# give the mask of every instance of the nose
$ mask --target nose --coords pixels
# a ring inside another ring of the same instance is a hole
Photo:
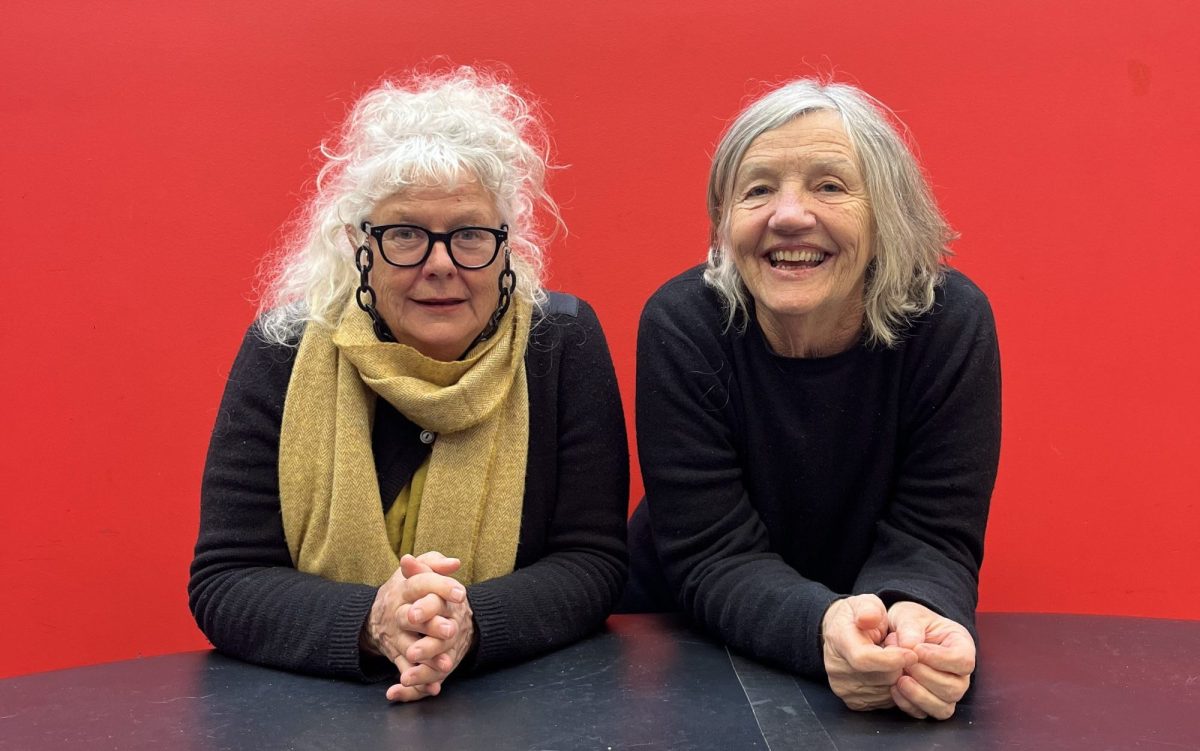
[[[434,242],[432,249],[423,266],[424,273],[431,275],[449,275],[457,271],[450,256],[447,242],[439,240]]]
[[[816,218],[807,204],[807,196],[800,190],[787,188],[779,191],[777,195],[775,204],[768,223],[771,229],[781,232],[793,232],[810,228],[816,224]]]

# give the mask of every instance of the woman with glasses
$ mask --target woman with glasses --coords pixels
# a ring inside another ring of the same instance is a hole
[[[403,83],[386,82],[357,101],[336,143],[322,147],[325,161],[295,237],[269,270],[261,315],[246,335],[229,378],[210,444],[202,488],[201,523],[189,588],[192,613],[215,648],[245,660],[303,672],[363,680],[395,678],[387,699],[406,702],[438,694],[448,675],[521,660],[576,640],[602,625],[624,582],[628,458],[621,404],[607,346],[596,316],[586,302],[541,288],[544,238],[535,210],[557,223],[556,207],[543,188],[549,142],[531,108],[510,86],[469,69]]]
[[[847,706],[859,710],[895,707],[915,717],[949,717],[966,691],[975,663],[974,615],[986,520],[997,467],[1000,433],[1000,374],[995,325],[985,295],[963,275],[945,266],[951,235],[917,164],[884,107],[853,86],[801,79],[780,87],[751,104],[730,125],[714,154],[708,189],[711,241],[707,262],[667,282],[644,307],[638,340],[637,431],[646,498],[631,520],[632,578],[628,610],[676,604],[739,651],[829,684]]]

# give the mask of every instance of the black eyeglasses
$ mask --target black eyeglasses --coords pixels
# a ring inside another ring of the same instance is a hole
[[[508,235],[506,223],[499,229],[472,226],[462,227],[443,233],[434,232],[417,225],[405,224],[373,226],[365,220],[360,226],[362,230],[374,238],[385,261],[394,266],[408,268],[422,265],[430,255],[435,243],[442,242],[446,245],[452,264],[463,269],[480,269],[489,266],[495,259],[500,248],[507,239]]]

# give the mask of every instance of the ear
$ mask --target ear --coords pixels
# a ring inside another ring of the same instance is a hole
[[[344,231],[351,246],[351,248],[357,250],[365,241],[365,237],[362,237],[363,233],[351,225],[345,223],[344,227]]]

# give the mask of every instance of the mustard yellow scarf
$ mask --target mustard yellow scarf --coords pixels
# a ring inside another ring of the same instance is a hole
[[[291,557],[297,569],[337,581],[381,585],[400,565],[388,540],[371,443],[375,398],[382,397],[418,426],[436,433],[417,520],[414,554],[435,550],[463,561],[456,578],[465,583],[484,581],[513,571],[523,503],[529,427],[527,386],[524,356],[530,325],[531,305],[516,295],[496,334],[466,360],[451,362],[433,360],[403,344],[379,342],[367,318],[351,301],[336,330],[310,324],[302,338],[287,392],[280,438],[279,473],[282,519]]]

